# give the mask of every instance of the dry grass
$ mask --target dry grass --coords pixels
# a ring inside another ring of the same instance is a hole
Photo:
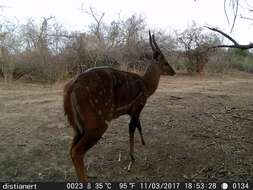
[[[142,114],[141,118],[146,146],[141,145],[139,137],[136,132],[136,145],[135,154],[136,160],[131,172],[127,172],[126,167],[128,163],[128,117],[124,116],[114,121],[99,143],[88,153],[85,160],[89,175],[93,176],[92,180],[101,181],[143,181],[147,180],[158,181],[182,181],[191,180],[214,181],[253,181],[253,127],[253,101],[252,97],[253,89],[253,76],[244,74],[235,74],[223,76],[209,76],[202,78],[179,75],[175,77],[163,77],[158,90],[149,100]],[[66,127],[66,121],[63,115],[62,106],[62,83],[52,86],[45,86],[18,82],[10,84],[0,82],[0,163],[0,181],[67,181],[76,180],[74,169],[69,157],[68,151],[72,136],[72,130]]]

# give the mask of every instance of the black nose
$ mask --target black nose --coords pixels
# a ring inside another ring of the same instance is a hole
[[[169,75],[174,76],[176,73],[173,69],[169,74]]]

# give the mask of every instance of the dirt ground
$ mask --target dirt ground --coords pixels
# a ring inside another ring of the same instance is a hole
[[[244,181],[253,182],[253,75],[239,73],[235,74],[205,76],[204,78],[179,75],[172,77],[162,77],[158,90],[148,101],[142,113],[141,119],[146,146],[141,146],[139,134],[135,135],[135,155],[136,161],[129,173],[126,168],[129,162],[129,156],[128,116],[123,116],[113,121],[111,126],[97,145],[88,152],[85,158],[88,174],[92,181],[190,181],[196,180],[221,182],[222,181]],[[15,82],[8,84],[0,81],[0,181],[75,181],[76,177],[73,165],[69,156],[69,148],[72,138],[72,129],[67,127],[66,119],[63,115],[62,102],[62,83],[51,86],[46,85]]]

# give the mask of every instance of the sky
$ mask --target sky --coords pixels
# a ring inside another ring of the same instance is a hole
[[[213,27],[217,27],[229,34],[231,25],[228,24],[224,11],[223,0],[157,0],[153,1],[143,0],[67,0],[0,0],[0,5],[5,6],[1,10],[1,15],[7,18],[11,18],[21,23],[25,23],[27,19],[32,17],[36,19],[53,16],[66,28],[70,30],[85,30],[92,21],[91,17],[82,10],[87,10],[91,7],[99,14],[105,13],[104,20],[102,21],[109,23],[114,20],[117,20],[119,14],[123,19],[129,17],[133,14],[141,15],[144,17],[149,28],[153,29],[157,29],[169,32],[173,31],[175,29],[181,31],[191,25],[193,20],[194,21],[201,26],[207,25]],[[238,19],[233,31],[230,35],[236,39],[240,43],[245,44],[253,41],[253,21],[242,19]],[[249,3],[253,0],[248,0]]]

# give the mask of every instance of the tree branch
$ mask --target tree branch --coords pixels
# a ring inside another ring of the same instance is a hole
[[[212,48],[221,48],[225,47],[230,48],[236,48],[244,50],[253,48],[253,43],[251,43],[244,45],[240,44],[234,39],[230,36],[222,31],[216,28],[212,28],[207,26],[205,26],[205,28],[209,28],[208,29],[219,33],[231,41],[234,45],[220,45],[212,46]]]
[[[242,16],[240,16],[240,18],[248,20],[253,20],[253,18],[246,17]]]

